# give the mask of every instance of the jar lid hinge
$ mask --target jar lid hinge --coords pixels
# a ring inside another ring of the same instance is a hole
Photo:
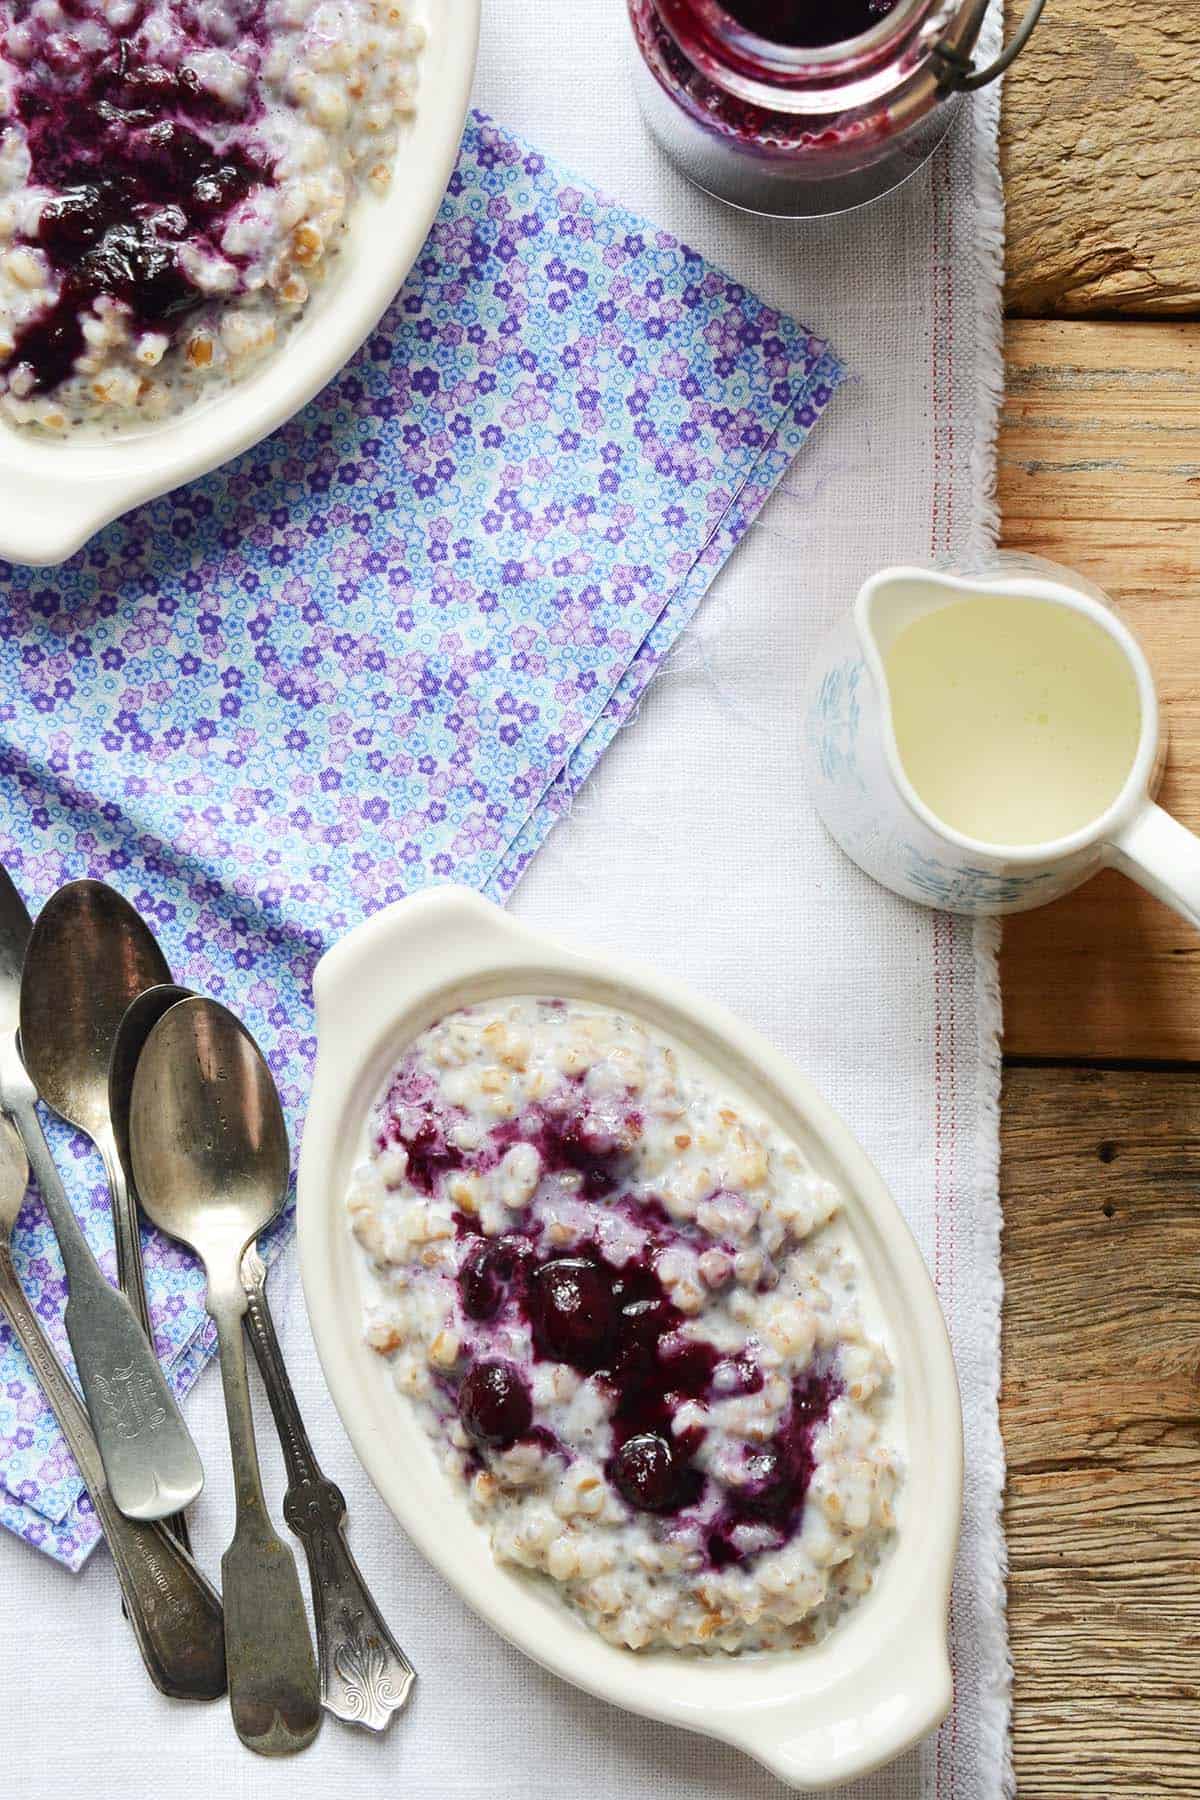
[[[1013,63],[1030,38],[1044,8],[1045,0],[1031,0],[1020,26],[1009,43],[992,63],[982,70],[977,70],[970,56],[957,48],[941,40],[933,48],[932,55],[942,66],[942,84],[952,91],[967,92],[978,90],[997,78]]]

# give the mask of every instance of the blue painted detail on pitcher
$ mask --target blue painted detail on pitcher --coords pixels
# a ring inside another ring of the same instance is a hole
[[[928,903],[951,910],[962,910],[975,906],[988,907],[1011,906],[1027,899],[1040,888],[1046,888],[1055,878],[1047,874],[1003,874],[969,863],[952,865],[922,853],[910,842],[903,845],[905,863],[904,878]]]
[[[867,787],[858,756],[858,741],[862,720],[859,686],[866,666],[860,658],[848,658],[831,666],[821,681],[816,697],[814,713],[821,726],[816,748],[821,773],[828,782],[852,781],[863,794]]]

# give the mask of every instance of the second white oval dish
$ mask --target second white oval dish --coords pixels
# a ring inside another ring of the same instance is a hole
[[[317,969],[318,1059],[299,1167],[299,1239],[304,1289],[322,1366],[354,1447],[384,1500],[421,1551],[489,1624],[544,1667],[607,1701],[736,1744],[796,1788],[815,1791],[851,1780],[896,1757],[941,1721],[952,1699],[945,1620],[961,1507],[962,1431],[954,1364],[933,1286],[910,1232],[876,1171],[839,1119],[787,1060],[726,1012],[636,964],[581,954],[529,930],[468,890],[444,887],[412,897],[373,916],[328,953]],[[370,1109],[399,1054],[435,1019],[473,1002],[521,994],[588,1000],[634,1015],[678,1042],[761,1112],[843,1191],[846,1218],[875,1296],[897,1371],[896,1396],[905,1462],[896,1541],[872,1590],[817,1644],[796,1650],[728,1654],[625,1650],[605,1640],[563,1603],[548,1580],[495,1562],[485,1532],[471,1515],[465,1490],[444,1472],[413,1406],[396,1391],[388,1366],[363,1340],[361,1259],[343,1203]]]

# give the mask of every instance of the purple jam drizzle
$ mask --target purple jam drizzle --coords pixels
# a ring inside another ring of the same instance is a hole
[[[893,9],[898,0],[814,0],[722,0],[725,10],[744,27],[768,41],[792,47],[817,48],[846,41],[868,31]]]
[[[747,1354],[740,1357],[729,1359],[724,1366],[725,1370],[736,1375],[736,1381],[725,1380],[721,1387],[721,1397],[743,1396],[760,1392],[764,1384],[763,1370]]]
[[[385,1128],[376,1134],[376,1148],[403,1147],[408,1161],[408,1177],[414,1187],[431,1197],[442,1174],[468,1167],[491,1167],[516,1143],[530,1143],[538,1151],[543,1172],[578,1174],[582,1179],[581,1193],[587,1199],[601,1199],[615,1193],[629,1158],[624,1144],[614,1141],[612,1130],[578,1111],[569,1112],[537,1106],[530,1107],[519,1122],[502,1123],[491,1132],[485,1152],[471,1159],[448,1139],[451,1118],[436,1107],[428,1079],[416,1068],[405,1065],[400,1071],[387,1098],[391,1115]],[[622,1120],[627,1131],[636,1134],[640,1128],[640,1116],[630,1111]],[[417,1124],[409,1126],[403,1116],[410,1112],[418,1114]]]
[[[541,1127],[531,1139],[541,1156],[543,1168],[558,1172],[573,1171],[582,1175],[584,1197],[599,1200],[612,1193],[618,1184],[620,1168],[626,1154],[622,1147],[613,1145],[603,1132],[581,1117],[544,1114]],[[630,1115],[625,1123],[635,1128],[639,1123],[636,1115]]]
[[[782,1426],[770,1441],[748,1458],[746,1468],[750,1479],[743,1485],[728,1490],[716,1523],[707,1530],[707,1555],[717,1569],[745,1559],[733,1537],[740,1525],[767,1525],[787,1540],[800,1528],[806,1496],[815,1467],[813,1440],[842,1387],[834,1371],[807,1371],[793,1382],[791,1405]]]
[[[58,300],[18,333],[11,361],[31,366],[35,392],[48,392],[69,376],[85,346],[81,318],[102,295],[125,303],[136,327],[160,329],[173,337],[179,319],[210,298],[191,282],[179,262],[178,243],[185,238],[217,251],[228,214],[257,185],[271,182],[270,171],[243,149],[214,143],[217,132],[248,117],[203,88],[194,72],[143,61],[134,41],[144,15],[135,16],[117,39],[83,0],[71,0],[63,9],[104,38],[92,49],[86,33],[41,29],[16,90],[16,112],[26,129],[33,182],[56,191],[42,213],[36,238],[60,281]],[[261,43],[263,0],[243,5],[239,40]],[[28,0],[16,0],[13,21],[38,34],[40,25]],[[181,17],[197,47],[210,42],[190,8]]]
[[[413,1186],[426,1195],[433,1195],[439,1177],[445,1173],[462,1169],[465,1160],[462,1152],[446,1140],[443,1129],[437,1120],[431,1117],[425,1120],[411,1136],[399,1139],[406,1151],[408,1158],[408,1177]]]

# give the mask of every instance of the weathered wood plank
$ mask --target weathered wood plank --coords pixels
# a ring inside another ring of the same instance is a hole
[[[1006,80],[1002,138],[1008,222],[1008,301],[1016,313],[1066,316],[1119,311],[1169,315],[1200,311],[1200,236],[1196,229],[1196,196],[1200,188],[1200,109],[1196,101],[1196,71],[1200,56],[1200,7],[1195,0],[1163,0],[1150,7],[1137,0],[1052,0],[1032,40]],[[1007,0],[1010,30],[1023,11],[1025,0]]]
[[[1014,1664],[1014,1752],[1021,1800],[1117,1800],[1200,1793],[1200,1213],[1200,1088],[1190,1074],[1010,1068],[1004,1092],[1005,1354],[1002,1418],[1008,1457],[1009,1614]]]
[[[999,451],[999,494],[1005,547],[1050,556],[1089,576],[1112,596],[1147,648],[1158,678],[1171,745],[1163,803],[1200,830],[1200,324],[1010,321],[1007,333],[1007,390]],[[1008,1052],[1061,1058],[1200,1059],[1200,935],[1122,878],[1108,873],[1057,905],[1006,922],[1003,969]]]

